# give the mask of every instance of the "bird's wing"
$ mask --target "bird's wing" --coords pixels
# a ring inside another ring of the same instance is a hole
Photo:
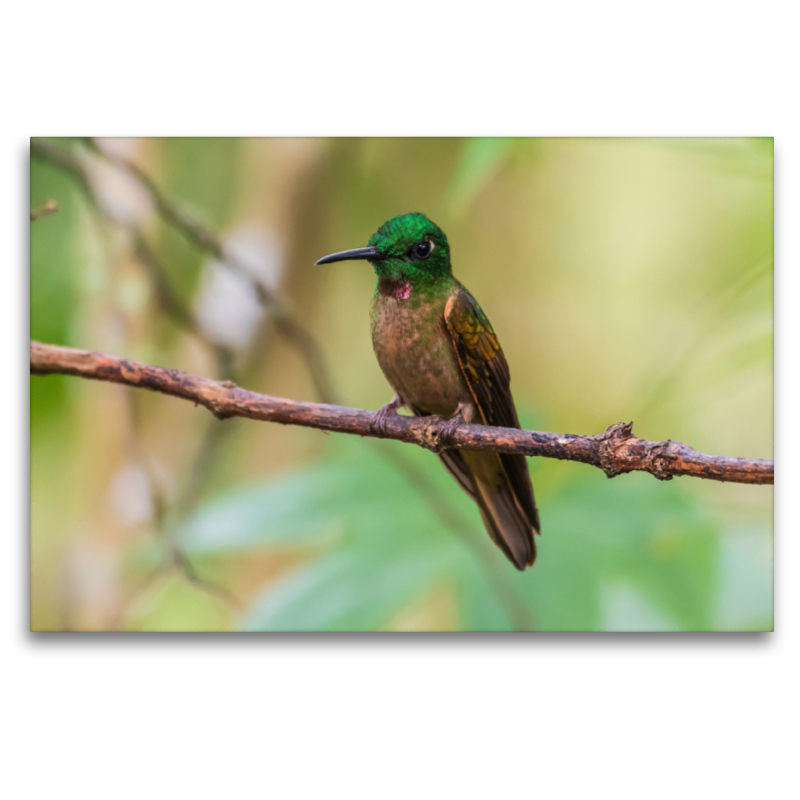
[[[467,290],[460,286],[445,305],[444,319],[455,349],[460,367],[481,418],[482,424],[506,427],[520,427],[510,389],[510,378],[508,365],[495,333],[483,311]]]
[[[453,343],[462,374],[473,398],[480,420],[484,425],[516,428],[520,427],[516,410],[510,388],[510,375],[508,365],[495,333],[488,319],[472,295],[460,283],[447,302],[444,313],[444,320]],[[539,522],[525,457],[511,454],[500,454],[501,461],[517,499],[534,528],[539,531]]]

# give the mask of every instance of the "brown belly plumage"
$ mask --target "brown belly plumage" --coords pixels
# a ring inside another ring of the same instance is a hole
[[[413,295],[404,300],[377,293],[372,306],[372,341],[378,362],[389,383],[407,405],[414,406],[426,412],[449,418],[455,414],[460,403],[468,403],[471,397],[459,369],[454,349],[442,317],[446,299],[429,299],[423,295]]]

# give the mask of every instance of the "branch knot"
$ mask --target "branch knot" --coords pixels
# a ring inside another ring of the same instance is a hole
[[[599,435],[598,465],[604,472],[609,479],[631,470],[620,465],[627,460],[627,455],[624,451],[626,443],[631,439],[635,439],[632,433],[633,422],[626,423],[620,422],[610,425],[603,434]]]
[[[440,421],[438,417],[432,416],[427,419],[426,424],[421,434],[423,447],[437,454],[441,453],[445,449],[440,428]]]
[[[671,471],[671,466],[678,455],[679,444],[671,440],[654,444],[650,449],[648,460],[650,467],[649,472],[659,480],[668,481],[673,479],[673,475]]]

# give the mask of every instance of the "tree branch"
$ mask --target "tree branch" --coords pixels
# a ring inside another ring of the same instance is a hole
[[[406,417],[397,415],[389,418],[386,427],[387,438],[415,444],[436,452],[453,447],[571,460],[599,467],[610,477],[633,471],[646,471],[663,481],[682,475],[729,482],[771,485],[774,481],[774,462],[702,454],[679,442],[657,442],[638,439],[632,433],[632,423],[616,423],[599,435],[560,434],[461,424],[449,440],[442,439],[437,417]],[[98,353],[32,342],[30,353],[30,373],[40,375],[59,373],[139,387],[190,400],[205,407],[221,419],[235,416],[373,437],[371,425],[374,413],[364,410],[278,398],[245,390],[228,381],[222,382]]]

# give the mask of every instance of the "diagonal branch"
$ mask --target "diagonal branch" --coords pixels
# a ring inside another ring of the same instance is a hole
[[[774,480],[774,462],[702,454],[679,442],[657,442],[638,439],[632,433],[632,423],[616,423],[599,435],[560,434],[461,424],[445,442],[436,418],[394,416],[388,418],[385,437],[419,445],[437,453],[448,446],[576,461],[598,467],[610,477],[632,471],[645,471],[664,481],[682,475],[722,481],[755,484],[772,484]],[[232,382],[220,382],[171,369],[166,369],[93,352],[31,342],[31,373],[41,375],[57,373],[113,382],[160,392],[192,401],[207,408],[219,418],[238,417],[289,424],[363,436],[376,436],[371,426],[374,413],[364,410],[278,398],[241,389]]]

